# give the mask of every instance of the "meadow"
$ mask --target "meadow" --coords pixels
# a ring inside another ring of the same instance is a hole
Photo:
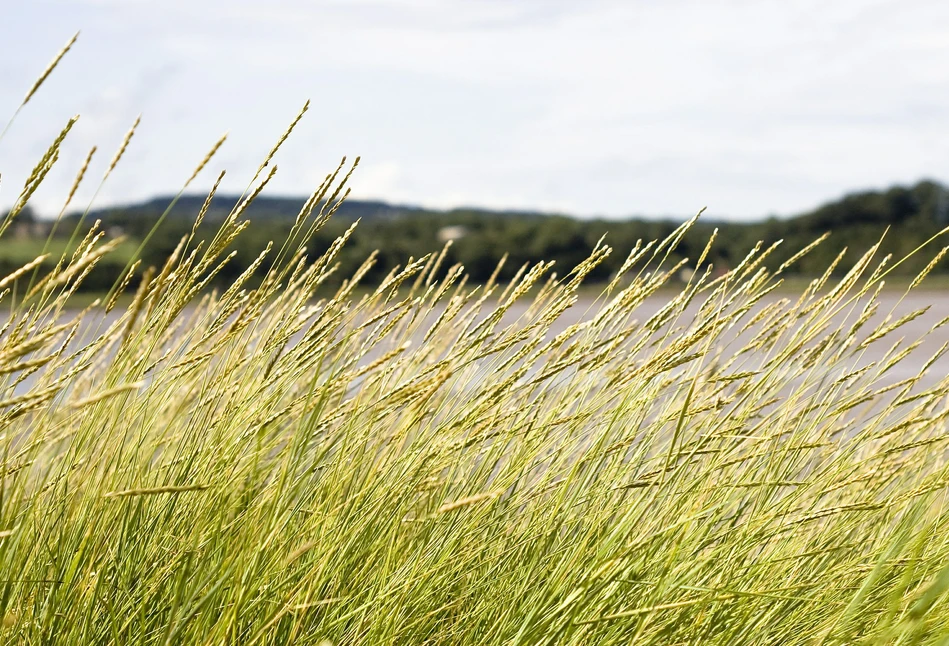
[[[264,280],[251,284],[248,270],[220,291],[207,288],[250,223],[242,214],[277,170],[270,162],[295,120],[253,177],[243,198],[212,236],[185,235],[163,266],[141,267],[131,252],[110,293],[78,312],[68,302],[93,266],[121,246],[94,228],[52,265],[33,258],[0,281],[0,303],[9,311],[0,328],[0,642],[16,644],[949,644],[949,540],[946,343],[934,344],[949,318],[930,319],[925,277],[947,251],[938,237],[912,253],[932,261],[895,297],[884,285],[903,260],[862,248],[849,271],[828,270],[794,291],[782,290],[782,277],[812,246],[779,264],[769,261],[774,247],[757,246],[724,275],[707,262],[715,237],[689,265],[697,270],[672,292],[667,288],[685,263],[669,257],[695,220],[683,223],[667,238],[614,250],[604,241],[579,266],[562,268],[543,262],[520,266],[511,281],[469,285],[462,266],[443,267],[445,250],[404,262],[375,287],[359,287],[376,259],[372,256],[330,296],[319,296],[352,229],[313,258],[305,247],[345,197],[352,165],[344,162],[315,188],[286,238],[267,248]],[[0,232],[6,232],[56,160],[70,124],[38,163]],[[590,300],[580,300],[585,278],[610,254],[623,254],[622,270]],[[216,145],[191,175],[194,180],[213,160]],[[134,133],[133,128],[110,163],[111,173]],[[117,298],[135,277],[134,297]]]

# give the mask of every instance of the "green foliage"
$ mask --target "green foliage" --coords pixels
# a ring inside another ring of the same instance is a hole
[[[499,277],[508,281],[523,263],[550,260],[560,269],[570,269],[589,255],[602,237],[615,248],[632,248],[637,241],[658,240],[667,237],[679,223],[651,220],[579,220],[563,216],[467,210],[432,212],[371,202],[346,202],[326,229],[318,233],[307,245],[311,256],[319,255],[358,217],[363,221],[338,259],[341,265],[340,277],[352,272],[373,250],[379,250],[378,261],[364,282],[374,285],[394,267],[442,248],[439,232],[455,226],[464,231],[447,252],[445,267],[460,262],[473,281],[487,281],[503,256],[509,258]],[[759,240],[766,245],[784,241],[768,260],[774,268],[827,231],[832,234],[828,240],[789,270],[791,274],[818,277],[846,247],[850,248],[834,272],[843,276],[860,257],[857,252],[883,240],[880,252],[902,258],[949,223],[949,194],[933,182],[922,182],[911,188],[855,194],[799,217],[747,223],[699,221],[685,236],[672,257],[696,260],[716,227],[720,231],[709,258],[720,272],[735,266]],[[271,240],[283,240],[304,201],[272,198],[249,208],[245,215],[254,221],[254,229],[235,243],[236,259],[217,284],[222,285],[245,269]],[[146,264],[161,265],[182,236],[187,234],[205,198],[181,198],[143,253]],[[137,238],[145,237],[171,202],[161,198],[145,204],[93,212],[92,216]],[[204,231],[209,234],[238,200],[221,196],[213,201]],[[615,256],[603,261],[589,278],[590,283],[606,282],[619,271],[623,258]],[[922,257],[911,257],[897,269],[896,275],[915,275],[926,262]],[[935,269],[938,273],[947,269],[944,261]]]
[[[69,257],[79,249],[79,240],[75,240],[71,243],[65,238],[55,238],[49,241],[39,238],[13,239],[15,238],[0,238],[0,275],[7,276],[25,264],[43,255],[49,256],[38,268],[42,271],[51,271],[61,257]],[[99,261],[83,282],[83,289],[99,292],[107,291],[113,284],[116,278],[134,255],[138,246],[136,242],[126,239],[116,246],[113,252]]]

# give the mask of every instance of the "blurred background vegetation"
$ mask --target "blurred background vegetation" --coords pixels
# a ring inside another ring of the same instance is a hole
[[[608,281],[636,242],[666,238],[681,221],[673,219],[634,218],[625,220],[579,219],[559,214],[490,211],[471,208],[437,211],[370,201],[346,200],[327,225],[309,242],[310,257],[316,257],[358,218],[361,222],[341,254],[337,282],[350,275],[372,251],[379,250],[378,262],[364,281],[369,284],[381,280],[392,267],[441,249],[448,240],[453,241],[442,268],[462,262],[474,283],[486,281],[504,254],[509,256],[499,280],[509,279],[523,263],[552,259],[561,275],[587,257],[602,235],[616,251],[594,271],[590,281]],[[934,182],[923,181],[913,186],[851,194],[797,217],[738,222],[701,218],[677,248],[677,258],[697,259],[715,227],[720,231],[709,259],[720,272],[738,263],[759,240],[767,244],[784,240],[767,265],[773,268],[827,231],[831,237],[797,264],[791,272],[806,278],[821,274],[845,246],[851,251],[838,266],[838,274],[846,271],[862,252],[883,237],[881,253],[901,257],[949,224],[949,190]],[[50,265],[69,245],[70,236],[78,225],[81,233],[98,219],[107,236],[128,238],[91,273],[83,287],[89,291],[107,291],[146,236],[154,229],[142,254],[143,266],[160,265],[190,228],[206,197],[188,195],[181,197],[156,229],[156,225],[173,198],[158,198],[143,203],[67,215],[47,244],[52,222],[27,209],[19,214],[11,231],[0,240],[0,275],[6,275],[39,255],[46,246]],[[244,214],[253,225],[232,244],[237,255],[217,277],[217,284],[228,284],[255,259],[268,242],[284,239],[305,199],[299,198],[259,197]],[[216,196],[202,226],[204,237],[210,237],[238,200],[238,196]],[[903,275],[915,275],[932,257],[935,251],[916,255],[897,270]],[[946,272],[949,268],[945,260],[935,271]]]

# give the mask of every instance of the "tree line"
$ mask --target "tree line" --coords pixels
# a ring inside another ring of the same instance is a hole
[[[461,209],[437,211],[350,199],[308,243],[308,255],[316,258],[359,217],[361,221],[339,257],[338,281],[353,273],[372,251],[378,251],[377,263],[364,279],[369,285],[382,279],[392,267],[441,249],[448,238],[452,240],[443,267],[461,262],[474,283],[486,281],[504,255],[508,259],[498,278],[506,280],[524,263],[552,259],[561,275],[585,259],[602,237],[616,251],[591,274],[590,281],[607,281],[618,269],[637,240],[664,239],[682,220],[635,218],[625,220],[581,219],[552,214]],[[700,218],[675,249],[675,258],[697,259],[716,227],[719,234],[708,258],[721,271],[735,265],[760,241],[767,245],[783,240],[767,264],[775,267],[828,231],[830,237],[791,268],[791,273],[806,276],[821,275],[844,248],[848,249],[836,271],[847,272],[862,252],[882,239],[879,256],[902,257],[949,224],[949,191],[933,181],[922,181],[913,186],[851,194],[794,218],[769,218],[753,222],[716,221]],[[143,265],[161,265],[183,235],[187,234],[205,198],[185,195],[157,224],[172,200],[163,197],[145,203],[69,215],[59,228],[65,235],[98,219],[109,232],[120,232],[134,240],[149,240],[142,252]],[[235,256],[216,279],[225,285],[245,270],[271,240],[279,243],[288,233],[303,199],[260,197],[246,213],[252,224],[232,245]],[[107,259],[88,277],[86,289],[106,290],[128,258]],[[209,236],[238,198],[216,197],[199,234]],[[913,257],[898,267],[896,272],[907,276],[923,269],[936,250]],[[0,269],[5,275],[17,267],[0,256]],[[949,269],[944,261],[936,271]]]

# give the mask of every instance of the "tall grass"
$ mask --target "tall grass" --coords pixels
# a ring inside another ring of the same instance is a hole
[[[12,644],[785,644],[948,643],[949,530],[946,434],[948,379],[921,381],[942,351],[899,382],[890,377],[919,340],[899,338],[907,317],[879,315],[879,289],[892,263],[869,250],[844,278],[830,271],[793,298],[773,295],[786,267],[773,267],[760,246],[729,272],[716,278],[702,257],[694,277],[656,311],[646,308],[679,269],[667,257],[691,222],[665,240],[641,244],[592,306],[577,304],[583,279],[612,249],[602,243],[586,262],[558,277],[547,263],[525,266],[510,285],[468,286],[461,267],[444,268],[440,254],[408,262],[375,288],[355,290],[371,259],[332,296],[315,300],[348,233],[318,258],[305,258],[303,245],[340,203],[348,167],[342,165],[313,192],[288,239],[268,250],[266,279],[255,287],[240,278],[221,293],[205,287],[228,258],[228,246],[248,225],[239,212],[266,185],[265,163],[240,204],[210,241],[185,238],[163,267],[143,270],[132,262],[109,299],[79,313],[67,303],[89,269],[115,245],[94,232],[47,274],[33,262],[0,282],[8,312],[0,337],[0,640]],[[112,298],[134,273],[141,285],[126,309]],[[31,194],[57,156],[59,140],[23,191]],[[564,327],[560,322],[570,307],[589,307],[578,323]]]

